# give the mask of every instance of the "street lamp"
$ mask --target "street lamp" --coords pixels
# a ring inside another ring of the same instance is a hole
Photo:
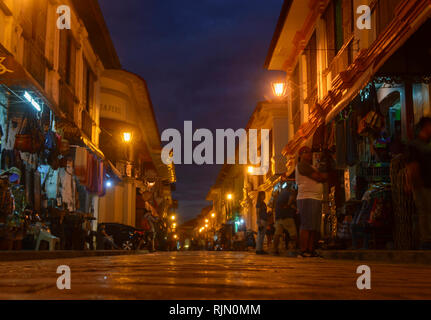
[[[205,223],[208,224],[209,222],[209,220],[207,219],[205,219]]]
[[[285,97],[287,92],[287,83],[282,81],[276,81],[271,84],[273,92],[273,93],[276,97],[281,98]]]
[[[230,192],[228,195],[227,193],[227,198],[228,200],[232,200],[233,198],[233,196]]]
[[[171,218],[172,221],[175,221],[176,220],[176,216],[174,215],[172,215]]]
[[[214,213],[212,213],[211,216],[213,218],[215,218],[216,214]]]
[[[247,169],[248,174],[253,174],[254,172],[254,167],[253,166],[249,166]]]
[[[123,141],[126,143],[130,143],[132,140],[132,133],[130,132],[123,132]]]

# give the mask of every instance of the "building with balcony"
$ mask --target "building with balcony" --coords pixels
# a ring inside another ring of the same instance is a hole
[[[139,204],[142,196],[156,208],[160,216],[166,218],[169,212],[175,206],[171,195],[176,179],[174,165],[168,166],[162,163],[160,135],[148,89],[144,80],[136,74],[122,70],[105,70],[101,78],[101,104],[100,121],[102,129],[100,140],[101,147],[120,174],[121,182],[115,184],[107,191],[107,195],[101,200],[100,209],[101,213],[100,217],[101,221],[122,223],[140,227],[141,221]]]
[[[337,218],[346,208],[346,203],[361,199],[363,192],[376,185],[387,191],[380,194],[392,195],[394,208],[394,224],[386,227],[394,232],[393,242],[397,248],[413,248],[413,228],[401,221],[411,221],[414,209],[407,203],[412,203],[408,196],[397,197],[399,193],[403,194],[401,182],[406,171],[402,159],[402,150],[396,150],[395,145],[407,144],[414,136],[414,128],[421,116],[430,114],[430,90],[431,60],[428,36],[431,31],[431,2],[423,0],[317,0],[304,1],[286,0],[283,5],[265,64],[267,70],[277,70],[286,72],[287,91],[286,106],[290,114],[288,142],[282,153],[292,161],[288,163],[288,171],[295,167],[296,154],[300,147],[306,145],[311,146],[315,155],[315,165],[319,165],[323,151],[334,160],[334,176],[326,189],[324,219],[327,223],[323,233],[335,239],[337,232]],[[380,123],[372,125],[371,132],[363,128],[368,116],[375,113]]]
[[[34,177],[32,173],[25,179],[36,180],[36,186],[40,179],[53,170],[57,173],[59,168],[71,168],[66,166],[66,161],[74,161],[76,148],[82,148],[91,153],[93,169],[99,172],[90,179],[82,176],[83,185],[81,199],[85,198],[77,208],[73,203],[78,197],[78,191],[72,188],[73,199],[69,199],[68,210],[91,213],[97,218],[99,196],[103,194],[102,182],[104,178],[101,169],[105,160],[103,153],[99,148],[100,76],[105,68],[122,68],[112,42],[97,1],[65,1],[61,2],[44,0],[1,0],[0,5],[0,75],[1,125],[9,142],[2,146],[3,151],[17,152],[13,143],[17,134],[23,133],[23,124],[31,122],[34,130],[31,145],[44,144],[46,135],[59,134],[63,143],[63,156],[47,159],[38,150],[33,150],[25,156],[25,167],[40,165]],[[70,29],[58,29],[57,21],[60,15],[56,12],[59,6],[66,6],[70,11]],[[41,208],[41,193],[27,191],[27,200],[38,212]],[[17,124],[21,123],[19,133],[10,128],[11,119]],[[54,197],[48,190],[44,196]],[[19,166],[20,162],[16,162],[9,165]],[[55,147],[61,148],[59,140]],[[1,169],[7,169],[8,163]],[[3,153],[2,160],[7,158]],[[26,188],[32,184],[26,183]]]

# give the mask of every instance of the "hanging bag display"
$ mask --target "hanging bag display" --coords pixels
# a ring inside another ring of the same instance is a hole
[[[24,133],[25,131],[26,130],[22,128],[26,128],[27,123],[27,119],[25,118],[24,118],[21,123],[20,129],[19,130],[15,138],[15,142],[14,149],[15,149],[22,152],[30,152],[31,148],[31,139],[31,134],[29,133]]]
[[[365,117],[360,120],[358,127],[358,134],[362,136],[366,136],[373,137],[380,134],[385,124],[385,120],[380,110],[379,105],[377,98],[377,92],[374,84],[372,84],[370,90],[371,99],[373,99],[373,105],[374,109],[367,113]]]
[[[16,136],[14,148],[19,151],[23,152],[32,153],[38,153],[41,149],[45,140],[43,134],[39,129],[36,120],[29,120],[28,117],[24,117],[23,121],[21,122],[21,126],[19,132]]]

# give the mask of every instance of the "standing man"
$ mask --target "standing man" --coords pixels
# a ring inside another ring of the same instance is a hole
[[[327,174],[321,173],[312,165],[313,155],[311,148],[307,147],[302,147],[299,152],[299,162],[296,168],[296,182],[298,186],[298,190],[297,203],[301,221],[300,234],[300,238],[301,256],[306,257],[318,256],[315,250],[320,231],[322,211],[323,189],[323,184],[327,179]]]
[[[263,249],[265,234],[268,222],[267,205],[266,207],[265,200],[266,195],[264,191],[259,191],[256,206],[257,219],[258,233],[256,247],[256,254],[266,254],[266,253]]]
[[[275,231],[273,245],[274,254],[279,255],[279,246],[280,240],[283,235],[284,231],[287,231],[289,238],[287,248],[289,256],[296,256],[297,232],[295,220],[295,216],[297,211],[296,204],[296,199],[297,193],[292,186],[288,186],[287,178],[284,175],[280,183],[281,189],[275,201]]]
[[[412,189],[415,203],[417,210],[417,216],[415,221],[419,235],[420,249],[431,249],[431,149],[430,145],[431,139],[431,117],[424,117],[419,121],[418,128],[418,133],[416,139],[412,141],[409,147],[409,155],[407,168],[409,175],[409,184]]]

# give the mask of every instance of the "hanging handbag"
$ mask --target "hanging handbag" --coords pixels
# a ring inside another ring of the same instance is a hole
[[[373,102],[374,110],[369,111],[365,117],[360,120],[358,127],[358,135],[365,136],[374,137],[377,135],[379,135],[385,125],[385,119],[380,110],[379,104],[377,98],[377,92],[374,84],[372,84],[370,92]]]
[[[31,138],[31,134],[27,133],[23,133],[26,128],[27,124],[27,120],[28,119],[24,118],[21,123],[20,129],[16,135],[14,149],[15,149],[22,152],[30,152],[31,148],[32,139]]]

